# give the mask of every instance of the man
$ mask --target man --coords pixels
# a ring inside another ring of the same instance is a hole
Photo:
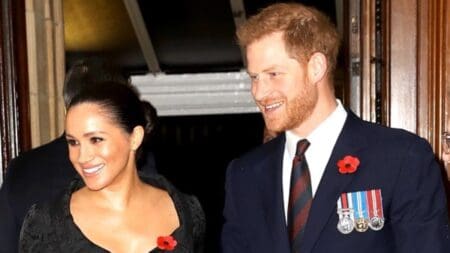
[[[77,174],[69,160],[67,144],[64,135],[63,135],[49,143],[31,150],[20,155],[9,163],[6,178],[0,190],[0,253],[12,253],[17,251],[19,235],[23,219],[30,206],[35,203],[48,200],[59,194],[64,190]],[[87,85],[101,81],[113,80],[121,82],[128,86],[127,81],[115,67],[97,58],[92,58],[75,63],[67,74],[63,90],[64,101],[66,108],[74,96],[78,94]],[[156,171],[152,154],[148,152],[143,168],[144,173],[155,173]]]
[[[424,139],[403,130],[389,128],[363,121],[344,109],[340,101],[334,97],[333,77],[339,45],[338,35],[335,28],[326,16],[315,9],[294,3],[287,4],[279,3],[268,7],[246,21],[237,31],[239,42],[246,51],[247,69],[252,81],[252,94],[270,131],[283,133],[267,143],[232,161],[227,170],[224,214],[225,222],[222,233],[222,248],[224,253],[279,253],[296,252],[307,253],[352,252],[450,252],[446,200],[440,170],[429,145]]]

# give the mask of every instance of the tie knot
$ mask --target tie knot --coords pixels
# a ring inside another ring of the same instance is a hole
[[[310,144],[308,140],[306,139],[302,139],[297,142],[296,156],[297,156],[301,157],[300,156],[304,155],[305,151],[306,151]]]

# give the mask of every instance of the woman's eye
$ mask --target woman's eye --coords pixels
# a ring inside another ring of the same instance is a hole
[[[79,143],[75,140],[71,139],[66,139],[67,142],[69,146],[74,146],[78,144]]]
[[[102,139],[104,138],[97,137],[93,137],[90,139],[92,144],[93,143],[96,144],[94,143],[98,143],[104,140]]]

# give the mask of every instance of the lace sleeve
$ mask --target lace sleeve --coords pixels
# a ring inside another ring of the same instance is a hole
[[[45,234],[43,230],[46,226],[44,224],[44,219],[42,219],[41,209],[39,209],[36,205],[32,205],[24,219],[20,234],[19,243],[19,253],[35,252],[39,252],[38,248],[41,243],[46,240],[43,238]]]
[[[192,197],[188,198],[188,203],[190,211],[192,215],[193,225],[194,252],[196,253],[200,253],[204,251],[204,245],[206,226],[206,220],[204,212],[199,201],[195,196],[190,196]]]

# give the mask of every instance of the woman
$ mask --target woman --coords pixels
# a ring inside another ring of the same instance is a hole
[[[115,82],[93,84],[74,98],[68,107],[66,118],[66,137],[69,149],[69,157],[81,179],[74,181],[62,197],[44,205],[35,205],[29,211],[25,219],[20,238],[20,252],[192,252],[201,252],[205,227],[204,213],[197,199],[180,192],[160,175],[139,176],[136,165],[143,145],[151,131],[153,119],[147,105],[140,101],[137,93],[131,86]]]

